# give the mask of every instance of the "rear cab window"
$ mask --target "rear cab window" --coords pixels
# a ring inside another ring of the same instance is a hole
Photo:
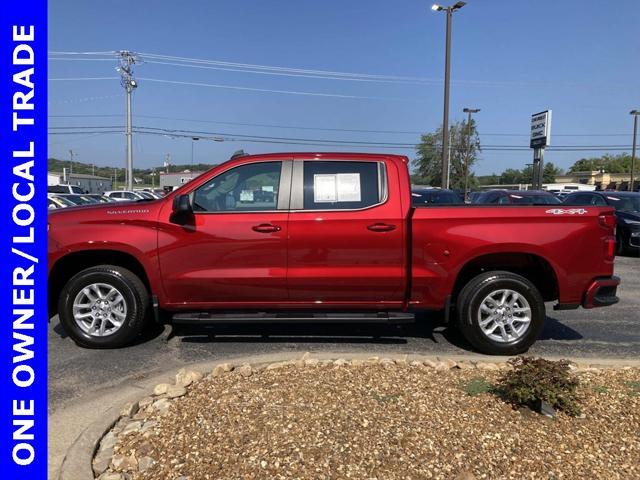
[[[294,188],[292,193],[291,210],[360,210],[384,203],[387,196],[387,181],[386,170],[383,162],[373,161],[356,161],[325,160],[321,161],[310,161],[296,162],[294,169]]]

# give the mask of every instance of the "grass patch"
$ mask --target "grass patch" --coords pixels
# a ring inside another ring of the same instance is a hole
[[[372,393],[373,398],[376,400],[380,403],[385,403],[394,402],[398,400],[400,396],[399,394],[394,394],[380,395],[374,392],[375,393]]]
[[[467,382],[463,382],[460,386],[463,391],[469,396],[475,396],[484,393],[489,393],[493,391],[493,386],[483,377],[475,377]]]
[[[640,395],[640,381],[627,381],[626,383],[625,381],[625,385],[629,390],[629,394],[633,396],[635,396]]]
[[[601,394],[605,394],[609,392],[609,391],[608,387],[604,386],[595,386],[593,389],[595,393]]]

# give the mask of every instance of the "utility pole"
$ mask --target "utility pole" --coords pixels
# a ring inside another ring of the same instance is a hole
[[[629,113],[634,116],[634,127],[632,151],[631,161],[630,176],[630,185],[629,190],[633,192],[634,190],[634,182],[636,150],[637,133],[638,125],[638,117],[640,114],[640,110],[633,110]]]
[[[194,145],[195,141],[197,141],[201,139],[198,137],[192,137],[191,148],[191,168],[193,171],[194,159]]]
[[[114,177],[113,190],[117,190],[116,186],[117,184],[117,168],[114,168]]]
[[[133,66],[138,60],[137,56],[133,53],[129,51],[124,50],[119,52],[120,58],[120,66],[116,69],[121,76],[121,84],[126,92],[126,129],[125,133],[126,139],[126,189],[133,190],[133,169],[132,136],[132,92],[138,86],[136,81],[133,77]]]
[[[445,63],[444,94],[443,124],[442,127],[443,131],[442,150],[442,179],[441,186],[444,190],[449,188],[449,180],[450,176],[449,169],[450,154],[449,137],[449,101],[450,79],[450,65],[451,43],[452,16],[454,11],[458,10],[467,4],[463,1],[457,1],[453,6],[446,7],[436,4],[432,5],[432,10],[437,11],[446,11],[446,40]]]
[[[66,183],[69,184],[70,180],[70,178],[73,172],[73,168],[74,156],[76,155],[73,151],[72,149],[69,150],[70,158],[70,167],[69,178],[66,179]]]
[[[467,150],[465,158],[464,197],[464,201],[467,201],[468,197],[468,184],[469,162],[470,157],[471,153],[471,131],[472,133],[471,127],[472,117],[471,117],[473,113],[477,113],[482,109],[476,108],[477,109],[469,108],[464,108],[463,112],[468,114],[467,127]]]
[[[165,157],[164,168],[165,166],[165,173],[168,174],[169,172],[169,168],[170,164],[171,156],[168,152]]]

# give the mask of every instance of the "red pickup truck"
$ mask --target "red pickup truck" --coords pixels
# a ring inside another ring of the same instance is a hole
[[[540,334],[545,317],[545,302],[556,301],[555,309],[588,308],[615,304],[618,279],[614,275],[615,219],[612,208],[598,207],[458,205],[413,207],[407,157],[394,155],[341,153],[291,153],[242,156],[223,163],[159,200],[69,208],[49,213],[49,290],[51,314],[56,310],[67,333],[80,345],[88,347],[118,347],[132,341],[142,330],[147,318],[163,321],[170,316],[172,322],[407,321],[419,310],[442,310],[477,350],[489,354],[515,354],[526,351]]]

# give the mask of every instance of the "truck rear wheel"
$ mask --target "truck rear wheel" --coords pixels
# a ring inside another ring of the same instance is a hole
[[[465,338],[480,352],[492,355],[513,355],[526,352],[538,337],[543,327],[545,316],[545,307],[543,298],[537,288],[527,279],[519,275],[504,271],[493,271],[481,274],[472,279],[461,291],[457,301],[458,326]]]
[[[91,348],[113,348],[120,347],[132,342],[140,333],[144,325],[147,307],[149,302],[149,295],[143,282],[132,272],[119,266],[103,265],[83,270],[71,278],[63,288],[59,299],[58,312],[61,323],[71,338],[80,346]]]

